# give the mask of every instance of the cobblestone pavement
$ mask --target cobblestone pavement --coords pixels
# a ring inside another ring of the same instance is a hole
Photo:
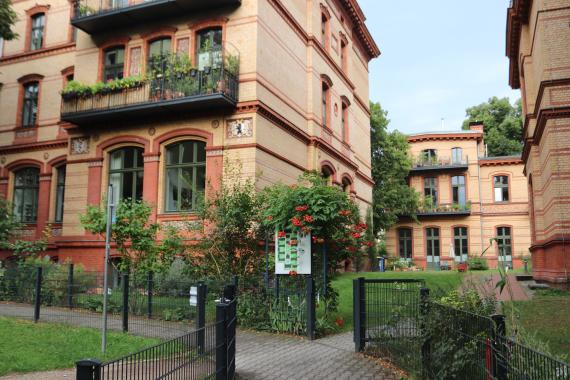
[[[401,378],[374,361],[354,352],[354,345],[351,332],[334,335],[313,341],[309,341],[300,337],[239,330],[237,338],[236,371],[239,379],[247,380],[268,379],[381,379],[395,380]],[[92,327],[93,316],[63,309],[42,308],[42,321],[59,322]],[[75,377],[75,369],[64,369],[55,371],[7,375],[0,380],[9,380],[22,379],[29,380],[55,380]],[[31,316],[31,306],[21,306],[13,304],[0,303],[0,315],[11,316],[27,319]],[[147,335],[150,326],[146,325],[137,332],[136,323],[132,325],[131,333]],[[161,325],[159,330],[164,338],[170,338],[172,333]],[[119,322],[113,320],[111,324]]]

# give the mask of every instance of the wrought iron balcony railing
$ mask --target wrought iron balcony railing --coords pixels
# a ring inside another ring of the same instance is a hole
[[[143,79],[125,88],[103,90],[95,94],[80,95],[74,94],[62,94],[61,119],[78,125],[110,121],[130,120],[163,114],[183,111],[213,109],[230,109],[236,106],[238,98],[238,78],[224,67],[201,70],[192,69],[188,74],[178,74],[173,77],[159,76],[153,79]]]
[[[215,9],[222,7],[240,6],[242,0],[210,0],[206,1],[200,0],[77,0],[75,4],[75,15],[71,21],[72,25],[90,34],[107,31],[116,28],[150,21],[170,16],[174,16],[202,10]]]
[[[446,157],[429,158],[421,157],[416,157],[413,162],[411,172],[431,171],[444,170],[467,170],[469,162],[468,163],[468,158],[454,159]]]
[[[469,201],[464,204],[445,204],[437,205],[427,204],[421,205],[416,214],[418,217],[423,216],[467,216],[471,214],[471,202]]]

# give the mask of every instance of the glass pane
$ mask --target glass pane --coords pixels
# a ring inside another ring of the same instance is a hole
[[[124,155],[123,168],[134,168],[134,160],[135,160],[134,156],[136,152],[134,149],[125,148],[124,151]]]
[[[112,170],[116,169],[120,169],[122,168],[123,158],[123,150],[118,150],[116,151],[111,153],[110,165],[110,169]]]
[[[205,186],[206,180],[205,175],[206,170],[205,166],[201,166],[196,168],[197,177],[196,180],[196,191],[203,192],[205,191]]]
[[[122,177],[122,186],[121,199],[131,198],[135,198],[135,194],[133,192],[133,177],[135,173],[124,173]]]
[[[167,172],[166,200],[166,207],[167,211],[177,211],[178,193],[178,169],[168,169]]]
[[[63,213],[64,187],[62,186],[58,186],[56,196],[55,220],[57,222],[61,222],[63,217]]]
[[[494,196],[495,202],[499,202],[503,201],[502,196],[502,189],[500,188],[495,188],[494,191]]]
[[[181,147],[182,149],[182,163],[191,163],[195,162],[194,155],[194,142],[184,142]]]
[[[503,187],[502,190],[502,195],[503,201],[507,201],[509,200],[509,196],[508,187]]]
[[[135,187],[136,185],[135,192],[135,199],[139,200],[142,199],[143,191],[143,175],[144,175],[143,171],[137,171],[136,174],[136,182]]]
[[[109,179],[109,184],[113,186],[113,201],[115,202],[119,200],[121,195],[122,195],[122,174],[120,173],[111,173]]]
[[[180,210],[188,210],[192,208],[193,184],[194,179],[193,178],[193,169],[182,169],[180,172],[181,174],[179,178],[181,191],[180,192]]]
[[[14,193],[13,202],[13,209],[14,217],[15,217],[17,221],[22,221],[23,201],[23,189],[15,189]]]
[[[466,191],[464,186],[460,186],[462,187],[459,187],[458,197],[458,201],[457,202],[462,206],[466,204]]]
[[[203,142],[196,142],[197,158],[197,162],[205,162],[206,160],[206,152],[205,148],[206,144]]]
[[[176,144],[169,146],[167,149],[167,162],[166,160],[167,165],[176,164],[178,163],[179,154],[180,144]]]

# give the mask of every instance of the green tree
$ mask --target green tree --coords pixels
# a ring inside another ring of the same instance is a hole
[[[398,220],[398,216],[408,216],[414,218],[418,205],[419,194],[409,186],[406,179],[411,168],[412,162],[408,153],[409,147],[406,136],[398,131],[387,132],[387,127],[389,123],[387,116],[387,111],[383,110],[379,103],[370,102],[371,118],[371,140],[372,176],[375,183],[373,191],[373,210],[374,232],[377,233],[390,227]]]
[[[37,240],[25,240],[17,239],[17,231],[21,226],[14,216],[10,205],[4,198],[0,198],[0,249],[5,249],[10,251],[21,261],[28,258],[34,258],[40,253],[47,249],[47,243],[50,232],[49,226],[43,231],[42,238]]]
[[[484,138],[488,148],[488,154],[491,156],[516,155],[521,153],[523,145],[522,140],[522,108],[520,98],[513,106],[507,97],[502,98],[492,97],[488,101],[466,109],[466,114],[467,118],[463,123],[463,129],[469,129],[469,123],[474,121],[483,122],[484,126]]]
[[[149,271],[161,273],[169,269],[175,257],[184,254],[186,249],[182,239],[174,228],[161,228],[159,224],[149,222],[149,218],[152,211],[152,207],[143,201],[126,199],[119,202],[115,211],[115,221],[112,225],[111,232],[111,241],[116,244],[117,250],[121,256],[120,269],[125,270],[129,268],[136,273],[145,273]],[[80,219],[83,226],[87,231],[104,236],[106,229],[107,214],[105,207],[89,206],[86,213]]]
[[[5,40],[11,40],[19,36],[13,32],[12,28],[17,19],[17,16],[11,6],[11,0],[0,0],[0,38],[3,38]]]

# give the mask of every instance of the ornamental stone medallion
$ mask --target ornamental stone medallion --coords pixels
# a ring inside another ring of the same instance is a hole
[[[84,154],[89,153],[89,137],[77,137],[71,139],[70,149],[70,153],[73,155],[78,154]]]
[[[253,137],[253,122],[252,118],[246,118],[244,119],[230,120],[227,124],[227,138],[232,138]]]

